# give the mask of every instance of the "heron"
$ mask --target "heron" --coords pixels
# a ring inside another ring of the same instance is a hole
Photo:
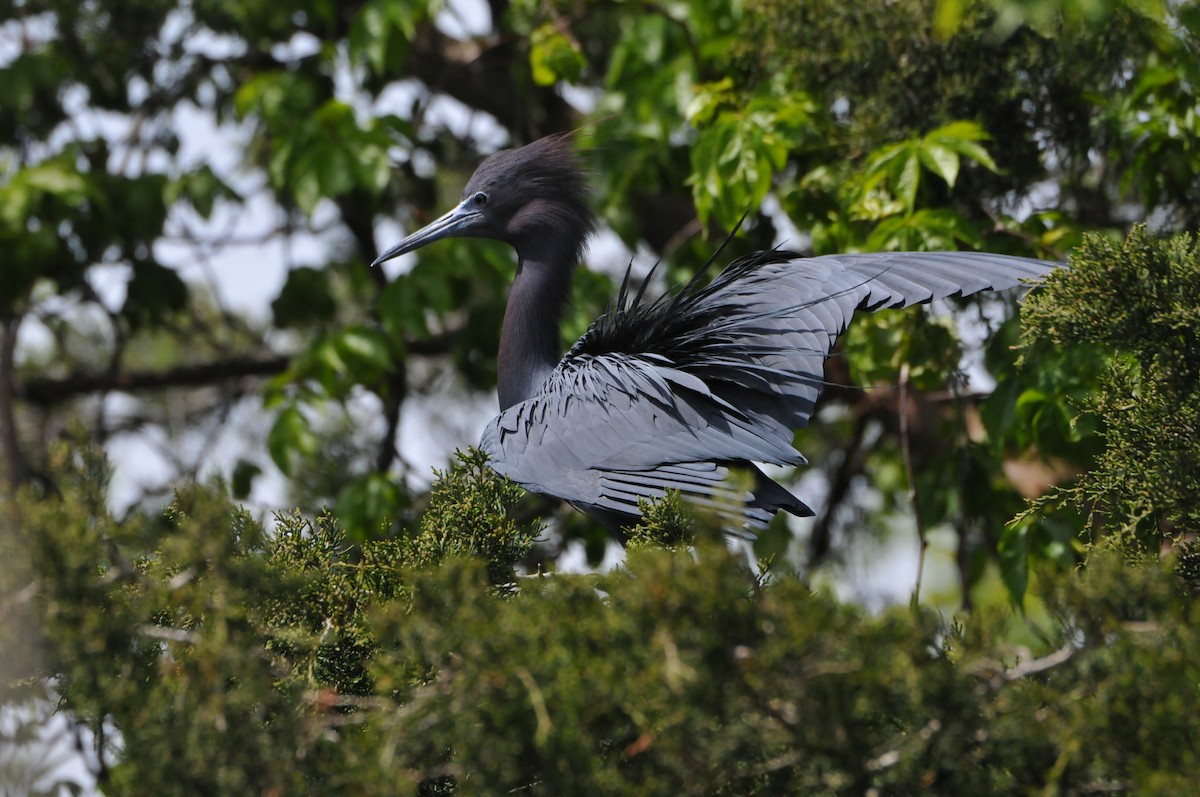
[[[730,531],[752,534],[780,511],[812,517],[813,509],[762,471],[761,463],[795,466],[808,462],[792,445],[794,431],[809,424],[824,383],[824,362],[855,311],[906,307],[948,297],[1015,288],[1056,268],[1056,263],[1000,254],[952,252],[893,252],[806,256],[781,248],[755,252],[735,259],[710,280],[704,278],[717,256],[688,283],[653,300],[631,287],[628,270],[614,302],[563,355],[559,335],[574,271],[597,224],[581,164],[569,136],[558,135],[492,154],[483,160],[466,185],[459,205],[380,254],[373,266],[448,237],[488,238],[510,244],[518,257],[499,339],[497,383],[500,413],[485,429],[481,442],[494,470],[533,492],[564,499],[618,532],[640,519],[644,499],[660,499],[672,490],[717,513]],[[732,471],[748,471],[750,479],[729,479]]]

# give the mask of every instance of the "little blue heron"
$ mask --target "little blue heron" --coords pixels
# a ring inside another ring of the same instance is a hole
[[[792,446],[793,430],[807,425],[823,386],[824,360],[856,310],[904,307],[946,297],[1011,288],[1053,270],[1055,263],[1004,255],[952,252],[897,252],[806,257],[778,248],[738,258],[707,283],[700,274],[679,290],[650,302],[629,293],[628,274],[616,301],[563,356],[560,347],[561,320],[574,269],[597,222],[588,201],[583,173],[568,137],[555,136],[491,155],[475,170],[458,206],[380,255],[373,266],[446,237],[477,237],[500,240],[515,248],[518,259],[498,346],[498,389],[501,412],[485,430],[481,444],[496,471],[532,491],[565,499],[615,529],[640,518],[639,499],[661,497],[672,489],[722,515],[732,530],[760,528],[780,509],[802,516],[813,515],[811,508],[764,474],[755,463],[797,465],[807,462]],[[733,468],[753,474],[753,490],[739,489],[726,479]]]

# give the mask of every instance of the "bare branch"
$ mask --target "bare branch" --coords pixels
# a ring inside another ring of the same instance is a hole
[[[159,371],[120,371],[113,373],[75,374],[60,378],[34,378],[16,386],[15,394],[20,399],[43,406],[52,405],[91,393],[114,390],[137,391],[179,387],[193,387],[248,377],[270,376],[284,371],[290,362],[291,357],[277,355],[263,358],[232,358],[215,362],[181,366]]]

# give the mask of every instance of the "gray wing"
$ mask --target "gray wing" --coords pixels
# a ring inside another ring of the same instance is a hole
[[[1008,256],[960,253],[881,253],[800,258],[787,253],[761,253],[734,263],[709,284],[597,322],[558,366],[539,394],[506,410],[486,429],[482,443],[498,471],[534,491],[560,497],[606,518],[637,517],[639,498],[657,498],[674,489],[752,527],[764,524],[777,509],[811,515],[804,504],[760,473],[751,462],[798,465],[805,460],[791,445],[792,430],[808,424],[823,384],[824,360],[855,311],[921,304],[935,299],[1010,288],[1051,271],[1057,264]],[[731,467],[751,467],[758,482],[752,491],[740,492],[725,481]],[[655,331],[655,340],[638,338],[649,328]],[[638,351],[627,350],[630,340],[639,340]]]
[[[497,471],[535,492],[557,496],[609,520],[615,516],[637,516],[639,498],[660,498],[674,488],[732,520],[743,516],[753,525],[763,525],[774,510],[754,511],[755,494],[737,490],[726,483],[730,465],[749,465],[753,461],[800,465],[804,460],[786,438],[762,430],[753,418],[715,395],[702,380],[677,369],[658,356],[584,355],[561,363],[540,394],[508,409],[489,424],[480,443]],[[796,512],[807,509],[781,488],[777,489]]]

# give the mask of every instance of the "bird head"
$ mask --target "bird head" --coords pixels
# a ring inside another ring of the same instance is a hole
[[[471,237],[499,240],[513,246],[522,262],[529,259],[550,263],[565,261],[568,268],[577,262],[586,238],[595,227],[595,218],[589,204],[583,172],[568,136],[549,136],[519,148],[497,152],[483,161],[464,189],[460,203],[444,215],[413,233],[381,255],[372,265],[376,265],[444,238]]]

